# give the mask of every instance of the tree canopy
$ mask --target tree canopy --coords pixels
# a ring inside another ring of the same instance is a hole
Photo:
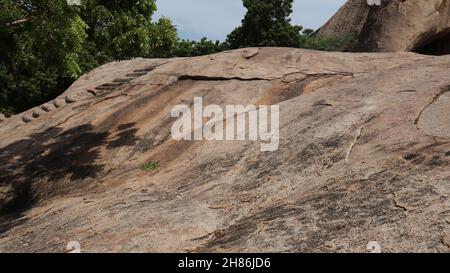
[[[293,11],[293,0],[243,0],[243,4],[247,11],[241,25],[229,34],[227,40],[227,45],[233,49],[247,47],[263,47],[267,46],[286,47],[292,47],[331,51],[342,50],[348,42],[348,37],[343,37],[325,38],[316,36],[314,30],[308,29],[303,29],[303,27],[298,25],[292,25],[290,16]]]
[[[67,0],[44,1],[40,0],[0,0],[0,113],[17,113],[50,100],[60,94],[81,75],[109,61],[141,57],[187,57],[211,54],[233,48],[269,46],[301,47],[324,50],[337,50],[342,43],[339,39],[317,38],[312,30],[303,30],[301,26],[291,25],[290,15],[292,11],[293,0],[242,0],[247,11],[241,25],[229,34],[226,42],[214,41],[204,38],[199,41],[183,40],[178,37],[177,30],[167,17],[154,21],[153,16],[157,9],[155,0],[81,0],[78,5],[69,5]]]
[[[87,38],[87,25],[75,11],[73,7],[68,5],[64,0],[51,1],[29,0],[0,0],[0,36],[1,40],[0,49],[0,108],[8,110],[24,109],[30,106],[37,100],[54,95],[58,87],[66,85],[67,78],[77,78],[81,72],[79,64],[78,54]]]
[[[275,46],[298,47],[301,39],[302,26],[291,25],[291,20],[289,16],[293,12],[292,8],[293,0],[243,0],[243,4],[247,11],[246,15],[242,21],[242,25],[236,28],[228,37],[228,42],[231,48],[253,47],[260,46]]]
[[[173,47],[177,40],[177,32],[168,18],[162,18],[155,22],[151,21],[156,9],[156,5],[154,0],[83,0],[81,7],[81,15],[89,27],[88,32],[89,38],[96,46],[96,50],[101,52],[116,59],[124,59],[139,56],[163,57],[167,56],[166,49]]]
[[[162,18],[156,22],[152,22],[152,16],[156,10],[155,0],[82,0],[80,5],[68,5],[66,0],[43,1],[39,0],[0,0],[0,112],[18,112],[48,100],[65,90],[80,75],[107,61],[123,59],[140,56],[145,57],[165,57],[170,55],[170,49],[174,47],[177,40],[177,33],[169,19]]]
[[[209,40],[205,37],[199,41],[185,40],[179,40],[172,52],[173,56],[184,57],[190,57],[206,55],[212,54],[223,51],[229,49],[229,47],[226,43],[222,43],[219,41],[213,41]]]

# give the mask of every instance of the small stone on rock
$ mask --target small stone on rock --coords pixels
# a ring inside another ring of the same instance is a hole
[[[248,49],[245,49],[242,56],[246,59],[249,59],[259,54],[259,49],[257,48],[252,48]]]
[[[66,102],[61,99],[56,99],[53,101],[53,105],[57,108],[61,108],[60,107],[64,106],[65,103]]]
[[[25,115],[23,116],[22,117],[22,121],[26,123],[28,123],[32,121],[32,117],[28,116],[29,115]]]
[[[65,99],[66,103],[73,103],[77,102],[77,99],[74,97],[69,95],[65,97]]]
[[[53,105],[49,104],[45,104],[41,106],[41,109],[46,112],[50,112],[53,108]]]

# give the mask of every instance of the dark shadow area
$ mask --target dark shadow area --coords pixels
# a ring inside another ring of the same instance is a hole
[[[97,131],[89,123],[64,131],[60,128],[50,128],[43,132],[30,135],[27,139],[20,140],[0,149],[0,187],[8,189],[5,199],[0,199],[0,215],[13,214],[19,214],[34,205],[36,201],[45,199],[59,194],[66,193],[73,189],[78,190],[101,175],[105,166],[97,162],[101,155],[101,149],[113,149],[126,146],[134,146],[139,140],[136,136],[137,131],[134,127],[134,123],[119,126],[116,130],[106,131]]]
[[[445,32],[429,39],[424,43],[420,45],[414,50],[413,51],[420,54],[430,55],[434,55],[438,56],[450,54],[450,32]]]
[[[132,124],[128,124],[120,125],[118,128],[118,132],[114,140],[110,141],[107,146],[108,149],[112,149],[127,146],[133,146],[137,143],[139,139],[136,136],[138,129],[134,128],[135,123],[130,123]]]
[[[0,216],[0,237],[5,232],[9,230],[26,222],[27,220],[23,215],[19,213],[15,213],[15,214]]]

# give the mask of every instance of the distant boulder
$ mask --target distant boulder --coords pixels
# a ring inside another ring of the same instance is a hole
[[[344,36],[351,38],[346,50],[360,52],[385,52],[410,51],[433,55],[441,55],[450,53],[450,0],[413,0],[405,1],[401,0],[381,1],[381,5],[370,5],[367,0],[350,0],[319,30],[318,35],[327,37]]]

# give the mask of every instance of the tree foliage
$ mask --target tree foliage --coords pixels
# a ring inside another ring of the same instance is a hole
[[[346,37],[325,38],[316,36],[314,30],[309,29],[305,29],[301,26],[291,24],[290,16],[293,11],[293,0],[243,0],[243,4],[248,11],[242,21],[242,25],[238,27],[228,35],[227,42],[231,48],[254,47],[262,47],[269,46],[302,48],[331,51],[342,50],[348,41]]]
[[[0,112],[13,113],[22,111],[50,100],[61,93],[82,74],[108,61],[127,59],[134,57],[189,57],[217,53],[231,48],[273,46],[300,47],[323,50],[339,50],[346,40],[341,38],[335,39],[315,37],[313,30],[303,30],[301,26],[291,25],[290,18],[293,0],[243,0],[243,4],[248,10],[240,26],[230,33],[226,42],[212,41],[204,38],[199,41],[179,40],[176,29],[168,18],[161,18],[157,21],[151,20],[157,8],[154,0],[81,0],[81,5],[68,5],[66,0],[0,0]]]
[[[80,75],[107,61],[139,57],[168,57],[177,42],[177,33],[169,19],[163,18],[156,22],[152,22],[152,16],[156,10],[155,0],[82,0],[80,6],[68,5],[66,0],[43,1],[39,0],[0,0],[0,112],[19,112],[51,99],[66,89]]]
[[[166,49],[174,46],[177,40],[177,33],[171,22],[166,18],[162,18],[157,22],[152,22],[152,17],[156,10],[156,5],[154,0],[83,0],[81,11],[81,15],[90,27],[88,31],[90,39],[96,46],[96,50],[116,59],[125,59],[138,56],[142,56],[163,57],[167,56]]]
[[[217,41],[213,41],[209,40],[205,37],[199,41],[185,40],[179,40],[172,52],[173,56],[182,57],[190,57],[206,55],[217,53],[229,49],[228,44]]]
[[[351,36],[331,37],[324,37],[316,36],[314,30],[307,29],[302,32],[302,36],[301,38],[299,47],[307,49],[319,50],[324,51],[343,51],[350,42],[351,42],[352,38]]]
[[[275,46],[298,47],[301,37],[302,26],[292,26],[289,17],[293,10],[292,9],[293,0],[242,0],[247,12],[242,22],[242,25],[236,28],[228,37],[228,42],[231,48],[253,47],[262,46]]]

